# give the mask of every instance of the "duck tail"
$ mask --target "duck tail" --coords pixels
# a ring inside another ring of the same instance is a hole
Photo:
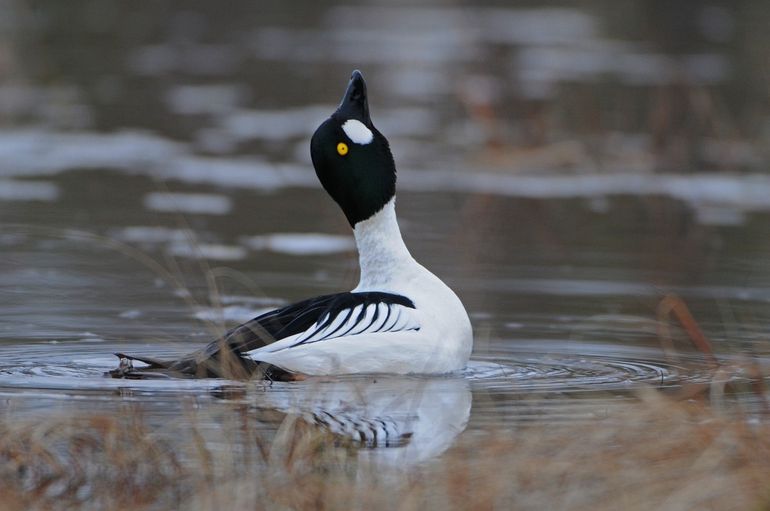
[[[148,365],[151,369],[167,369],[171,366],[172,362],[168,361],[161,360],[149,357],[130,355],[122,353],[114,353],[121,361],[125,360],[130,361],[136,361],[141,362]]]
[[[248,379],[254,375],[259,364],[224,346],[228,349],[214,350],[210,353],[202,350],[174,360],[162,360],[148,357],[115,353],[119,360],[119,364],[117,368],[104,374],[113,378],[138,379],[176,378],[224,378],[240,380]],[[135,362],[142,363],[137,368]]]
[[[104,375],[115,378],[138,379],[165,378],[172,377],[170,369],[173,363],[170,361],[166,361],[148,357],[129,355],[122,353],[114,353],[119,359],[119,364],[117,368],[109,371]],[[134,368],[134,361],[148,365],[146,367]]]

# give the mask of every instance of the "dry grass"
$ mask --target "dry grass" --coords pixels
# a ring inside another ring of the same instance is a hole
[[[247,412],[235,421],[241,424],[237,433],[226,429],[214,445],[195,430],[195,417],[151,429],[129,410],[122,417],[70,417],[33,425],[6,418],[0,426],[0,511],[63,509],[182,509],[205,510],[288,509],[566,509],[574,510],[619,509],[770,509],[770,425],[721,415],[698,400],[675,401],[651,390],[641,393],[639,401],[606,418],[585,422],[518,427],[515,431],[467,432],[442,457],[414,467],[385,467],[366,460],[355,447],[332,441],[330,436],[290,416],[268,442],[255,426],[258,418]],[[173,450],[168,439],[176,437]]]
[[[396,465],[378,459],[376,450],[362,449],[292,415],[237,404],[221,421],[217,435],[205,432],[194,407],[174,421],[151,425],[136,407],[127,406],[116,415],[50,417],[44,422],[19,419],[8,413],[0,418],[0,511],[79,509],[142,511],[176,509],[215,511],[263,509],[334,510],[510,509],[519,510],[770,510],[770,428],[766,379],[755,363],[722,365],[684,303],[676,296],[666,296],[658,309],[661,342],[668,356],[680,361],[669,317],[681,325],[687,341],[711,361],[713,381],[687,384],[675,392],[640,388],[637,399],[607,408],[609,412],[590,419],[513,426],[509,429],[466,431],[442,456],[420,464]],[[757,405],[746,408],[729,394],[751,398]]]

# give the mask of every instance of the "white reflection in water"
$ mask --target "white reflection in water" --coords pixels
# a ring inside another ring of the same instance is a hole
[[[280,387],[276,385],[257,398],[259,407],[267,407],[300,417],[307,422],[366,448],[359,452],[359,458],[376,463],[405,464],[420,462],[437,456],[446,450],[466,427],[470,413],[472,399],[468,381],[463,378],[395,378],[383,376],[379,377],[333,380],[313,379]]]

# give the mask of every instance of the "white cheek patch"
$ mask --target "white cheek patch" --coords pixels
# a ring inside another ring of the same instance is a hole
[[[342,125],[342,129],[350,140],[356,144],[365,145],[371,143],[373,139],[373,133],[360,121],[353,119],[349,119]]]

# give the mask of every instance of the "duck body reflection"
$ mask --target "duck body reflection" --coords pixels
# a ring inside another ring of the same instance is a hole
[[[257,407],[280,411],[329,433],[359,448],[359,458],[377,462],[414,463],[430,459],[443,453],[466,427],[470,414],[472,399],[468,381],[459,377],[423,378],[409,378],[389,376],[332,378],[313,378],[300,382],[276,384],[259,396]]]

